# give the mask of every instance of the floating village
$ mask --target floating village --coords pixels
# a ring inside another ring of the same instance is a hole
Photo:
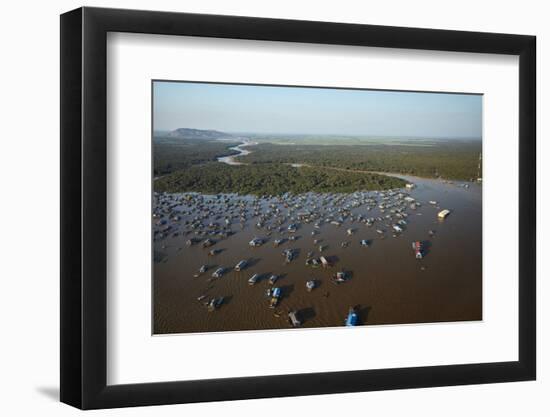
[[[382,191],[367,191],[344,194],[326,194],[310,193],[297,195],[285,194],[278,196],[243,196],[235,194],[206,195],[199,193],[184,193],[178,194],[154,193],[153,220],[154,263],[165,263],[170,256],[186,256],[186,248],[200,249],[207,260],[195,270],[181,270],[181,279],[197,280],[205,285],[194,296],[197,303],[202,306],[204,314],[222,314],[229,294],[216,293],[215,283],[224,280],[246,280],[246,287],[262,287],[263,291],[253,293],[288,327],[301,327],[304,322],[299,306],[281,308],[281,299],[293,297],[285,293],[286,268],[295,263],[303,263],[308,273],[297,278],[307,293],[337,294],[339,290],[366,272],[347,269],[334,254],[334,249],[361,251],[366,257],[374,243],[389,239],[406,239],[408,243],[403,255],[419,261],[418,269],[426,268],[420,263],[429,254],[433,239],[438,234],[437,225],[445,222],[453,212],[453,208],[441,206],[436,200],[420,201],[412,195],[416,185],[410,182],[405,188]],[[226,239],[246,231],[253,231],[252,237],[245,240],[247,255],[223,262],[218,261],[220,254],[227,250]],[[263,270],[254,253],[258,248],[269,249],[270,256],[280,260],[280,269],[276,272]],[[355,326],[363,324],[357,306],[351,305],[340,312],[341,326]],[[419,236],[408,235],[407,231],[419,216],[432,216],[434,225]],[[336,242],[330,232],[337,228],[342,239]],[[297,247],[298,241],[307,243],[308,251]],[[465,189],[469,188],[469,184],[454,184]]]

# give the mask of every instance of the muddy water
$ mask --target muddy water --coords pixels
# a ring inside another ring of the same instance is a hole
[[[404,232],[394,237],[387,222],[377,222],[371,227],[348,218],[340,227],[326,222],[320,226],[319,234],[312,236],[313,224],[302,223],[296,232],[297,240],[288,241],[275,249],[273,241],[278,237],[290,234],[274,232],[268,237],[266,230],[256,228],[257,218],[249,217],[242,231],[238,224],[230,225],[235,234],[204,250],[200,245],[186,246],[185,242],[192,234],[155,240],[154,248],[158,258],[154,265],[154,330],[155,334],[289,328],[287,314],[289,310],[297,310],[304,327],[342,326],[349,308],[356,307],[363,325],[482,320],[482,204],[481,185],[471,184],[467,189],[457,183],[451,184],[440,181],[401,176],[417,185],[408,194],[422,204],[415,210],[407,208],[407,225]],[[321,253],[337,261],[332,267],[314,269],[305,265],[306,254],[312,250],[319,257],[318,245],[312,244],[315,238],[328,247]],[[278,308],[270,309],[264,292],[271,287],[266,280],[272,273],[282,276],[275,286],[282,288],[282,298]],[[425,242],[426,251],[424,259],[416,260],[410,243],[417,240]],[[224,296],[224,303],[215,312],[209,312],[203,303],[210,298]],[[334,273],[343,270],[349,271],[352,279],[336,286],[330,279]],[[384,216],[377,207],[368,212],[362,205],[350,211],[368,217]],[[287,264],[280,252],[286,248],[296,249],[298,256]],[[211,279],[211,274],[219,265],[230,269],[221,279]],[[260,247],[249,247],[248,242],[255,236],[266,238],[266,243]],[[233,267],[242,259],[249,259],[249,265],[243,272],[234,272]],[[256,272],[265,278],[252,287],[246,280]],[[443,221],[437,220],[437,213],[445,207],[453,212]],[[308,279],[315,279],[319,286],[309,293],[305,284]],[[198,277],[193,276],[204,263],[210,270]],[[209,257],[208,253],[211,248],[224,249],[218,255]],[[372,242],[368,248],[360,246],[361,238]],[[388,231],[382,237],[376,231],[379,227]],[[196,298],[206,294],[206,299],[200,302]],[[349,228],[355,229],[353,235],[346,234]],[[340,246],[343,241],[350,242],[348,247]],[[437,205],[428,204],[431,199],[437,201]],[[180,225],[187,217],[183,214]],[[216,205],[213,198],[209,204]]]

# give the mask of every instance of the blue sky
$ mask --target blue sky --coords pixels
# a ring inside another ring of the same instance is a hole
[[[181,127],[218,130],[227,132],[321,134],[458,138],[481,138],[482,126],[482,95],[477,95],[334,89],[258,86],[248,85],[197,83],[154,81],[154,101],[153,116],[154,130],[171,130]]]

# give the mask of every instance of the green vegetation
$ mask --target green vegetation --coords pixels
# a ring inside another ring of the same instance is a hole
[[[208,193],[232,193],[262,195],[266,194],[277,195],[289,192],[296,194],[310,192],[353,192],[359,190],[377,190],[404,187],[405,181],[397,178],[371,173],[345,172],[327,168],[307,167],[296,168],[282,164],[270,164],[266,163],[235,166],[216,162],[190,167],[159,178],[154,183],[155,191],[163,192],[181,192],[194,191]]]
[[[406,145],[401,144],[383,145],[378,144],[364,145],[281,145],[269,143],[262,143],[253,148],[253,152],[246,156],[239,157],[238,160],[245,163],[256,164],[302,163],[319,167],[332,167],[360,171],[374,171],[399,173],[427,177],[442,177],[448,179],[469,180],[478,176],[478,160],[481,149],[481,141],[451,140],[434,141],[417,143],[413,141]]]
[[[236,154],[239,153],[228,148],[238,145],[241,142],[225,142],[213,140],[195,139],[182,139],[167,137],[161,137],[159,138],[154,138],[153,144],[154,166],[154,176],[165,175],[191,166],[208,162],[215,161],[217,157]]]
[[[153,139],[154,161],[155,191],[180,192],[194,191],[209,193],[271,194],[315,192],[353,192],[359,190],[378,190],[403,187],[406,181],[372,172],[392,172],[427,177],[441,177],[449,179],[467,180],[478,177],[478,158],[481,151],[481,141],[468,140],[396,139],[383,144],[377,138],[354,138],[340,139],[348,144],[343,145],[336,136],[302,136],[294,138],[299,145],[293,144],[290,137],[277,137],[272,144],[268,137],[248,136],[261,143],[249,149],[253,152],[237,159],[245,164],[234,166],[217,162],[217,157],[239,154],[229,148],[240,144],[236,141],[221,141],[209,137],[223,132],[207,131],[201,135],[189,129],[180,129],[177,136],[173,132]],[[182,132],[192,137],[180,138]],[[289,164],[302,164],[302,167],[293,167]]]

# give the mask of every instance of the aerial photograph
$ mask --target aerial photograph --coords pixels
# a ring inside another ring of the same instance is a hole
[[[429,92],[153,80],[152,85],[152,267],[153,335],[172,334],[347,327],[358,327],[368,332],[368,326],[473,321],[482,320],[482,94]]]

